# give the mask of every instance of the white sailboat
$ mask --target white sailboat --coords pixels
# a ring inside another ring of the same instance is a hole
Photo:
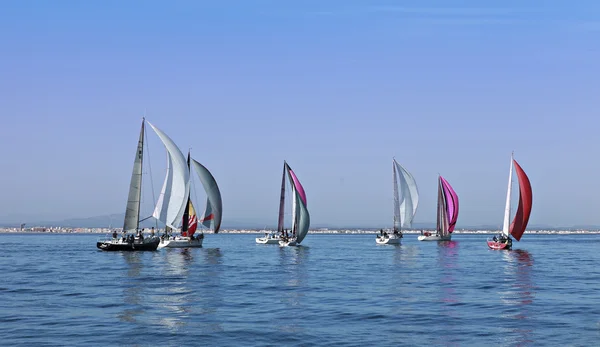
[[[281,187],[279,214],[278,225],[277,232],[265,232],[265,237],[259,237],[255,238],[255,242],[259,244],[278,244],[282,240],[282,236],[285,236],[284,223],[285,192],[287,165],[284,160]]]
[[[195,236],[199,220],[203,225],[207,227],[214,225],[214,234],[218,233],[221,224],[222,212],[222,203],[220,191],[214,178],[210,172],[202,164],[191,158],[188,152],[187,165],[188,173],[191,173],[192,166],[199,177],[207,195],[206,209],[202,217],[198,220],[189,192],[191,184],[188,182],[187,187],[188,191],[187,196],[188,196],[181,220],[181,231],[179,235],[165,234],[161,238],[158,248],[184,248],[201,247],[204,239],[204,233]],[[169,176],[166,177],[165,184],[166,186]]]
[[[459,202],[457,194],[446,180],[442,176],[438,176],[438,193],[437,216],[437,222],[436,233],[432,234],[427,232],[417,237],[419,241],[450,241],[457,221],[459,209]]]
[[[159,243],[159,237],[152,235],[145,237],[139,228],[140,218],[140,208],[142,185],[142,166],[144,149],[145,123],[148,123],[161,140],[169,155],[169,163],[173,163],[176,169],[180,166],[177,155],[178,151],[185,166],[185,159],[177,147],[169,137],[159,129],[143,119],[131,178],[123,229],[123,235],[120,239],[114,230],[112,234],[112,238],[97,242],[97,247],[102,250],[109,251],[123,251],[156,250]],[[164,191],[156,206],[153,216],[162,221],[168,226],[172,226],[178,218],[179,213],[183,211],[182,207],[187,199],[185,187],[190,178],[186,170],[170,170],[167,175],[170,183],[168,192]]]
[[[403,235],[401,229],[404,228],[410,228],[417,209],[419,197],[417,186],[413,176],[397,162],[394,157],[393,162],[393,183],[394,205],[394,211],[393,230],[391,235],[381,229],[375,240],[377,244],[400,244]],[[400,184],[400,188],[402,195],[399,194],[398,183]]]
[[[307,208],[307,201],[304,189],[294,173],[286,162],[284,161],[282,192],[280,200],[279,218],[278,229],[282,236],[278,243],[281,246],[296,246],[300,244],[308,233],[310,222],[310,217]],[[283,230],[284,216],[285,194],[285,177],[287,176],[291,185],[292,199],[292,224],[291,233]]]
[[[273,232],[264,232],[265,236],[255,238],[255,242],[259,244],[279,244],[279,241],[281,241],[281,239],[277,233]]]
[[[511,161],[509,175],[507,192],[503,226],[501,233],[493,238],[487,240],[488,248],[495,250],[508,250],[512,249],[512,241],[511,234],[519,242],[527,226],[532,207],[532,188],[528,177],[524,171],[514,158],[514,154],[511,154]],[[513,166],[517,174],[519,185],[519,202],[517,210],[512,223],[510,222],[511,206],[511,199],[513,176]]]

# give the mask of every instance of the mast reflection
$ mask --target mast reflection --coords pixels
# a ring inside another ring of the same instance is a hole
[[[525,250],[518,249],[505,252],[503,256],[505,260],[504,271],[504,279],[507,284],[502,292],[500,292],[502,302],[511,309],[506,311],[511,313],[504,314],[503,317],[516,320],[515,324],[511,324],[510,331],[516,335],[517,341],[513,341],[518,345],[521,345],[533,343],[530,312],[530,306],[533,302],[535,297],[535,287],[532,281],[532,273],[534,264],[534,260],[531,254]]]

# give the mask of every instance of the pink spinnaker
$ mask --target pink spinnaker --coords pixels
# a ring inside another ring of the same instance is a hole
[[[446,203],[446,209],[449,220],[448,232],[452,233],[455,227],[457,221],[459,210],[459,201],[458,197],[456,193],[447,180],[440,176],[440,180],[442,181],[442,186]]]

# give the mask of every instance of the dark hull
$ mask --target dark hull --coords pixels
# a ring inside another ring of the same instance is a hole
[[[126,243],[112,240],[104,241],[97,242],[97,248],[106,251],[156,251],[158,247],[160,240],[158,237],[152,239],[146,240],[140,243],[136,242],[132,243]]]

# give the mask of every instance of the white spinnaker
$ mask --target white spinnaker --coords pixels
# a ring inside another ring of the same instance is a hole
[[[148,122],[148,123],[159,137],[167,150],[168,160],[171,165],[168,167],[162,191],[154,211],[153,216],[170,227],[175,229],[179,226],[189,197],[190,179],[189,170],[186,159],[183,154],[173,141],[163,132]]]
[[[400,209],[401,228],[411,228],[413,219],[418,206],[419,194],[415,179],[413,177],[410,173],[397,163],[397,162],[394,158],[394,163],[398,171],[399,184],[401,192],[399,211]]]
[[[212,214],[213,227],[214,233],[218,233],[220,229],[223,209],[222,204],[222,198],[217,183],[215,179],[208,169],[197,161],[192,159],[192,165],[200,180],[207,195],[207,205],[201,220],[207,218]],[[209,227],[211,220],[209,219],[202,222],[203,226]]]

